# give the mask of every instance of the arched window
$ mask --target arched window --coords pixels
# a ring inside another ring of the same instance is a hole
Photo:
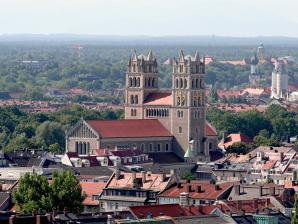
[[[203,88],[202,78],[201,80],[200,78],[200,88]]]
[[[129,86],[132,87],[133,83],[133,81],[131,77],[129,79]]]
[[[194,88],[194,79],[192,79],[192,88]]]
[[[133,79],[133,87],[136,87],[137,85],[137,81],[135,76]]]
[[[87,146],[87,154],[90,154],[90,143],[88,141]]]
[[[85,143],[84,141],[83,146],[82,154],[86,155],[87,148],[86,141]]]
[[[180,110],[178,110],[177,112],[177,116],[179,119],[181,115],[180,114]]]
[[[187,81],[188,80],[184,79],[184,88],[187,88]]]
[[[144,151],[145,151],[145,144],[143,142],[141,145],[141,150]]]
[[[135,95],[135,98],[134,103],[137,104],[138,104],[138,95]]]
[[[150,87],[151,81],[151,79],[149,77],[147,81],[148,87]]]
[[[78,147],[78,153],[79,155],[82,154],[82,142],[79,142]]]
[[[137,110],[135,108],[134,110],[134,116],[138,115],[137,114]]]
[[[180,80],[176,79],[176,88],[179,88],[179,81]]]
[[[182,133],[182,127],[180,125],[178,128],[178,133]]]
[[[152,81],[152,85],[150,86],[155,87],[155,79],[153,77]]]
[[[151,142],[149,145],[149,151],[152,152],[153,150],[153,144]]]
[[[140,87],[140,77],[138,77],[137,80],[137,87]]]
[[[183,88],[183,81],[181,77],[180,82],[180,88]]]
[[[180,97],[177,97],[177,106],[180,106],[181,100],[180,102]]]
[[[131,109],[131,116],[134,116],[134,111],[135,110]]]
[[[133,72],[136,72],[136,65],[134,63],[133,68]]]
[[[130,103],[133,104],[134,104],[134,96],[132,94],[130,97]]]
[[[78,154],[78,142],[75,142],[75,150]]]
[[[199,86],[198,79],[196,79],[196,88],[200,87]]]

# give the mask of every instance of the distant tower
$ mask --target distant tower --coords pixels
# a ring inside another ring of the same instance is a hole
[[[256,53],[256,51],[253,56],[252,56],[250,61],[251,69],[251,73],[249,77],[249,80],[251,84],[255,86],[258,81],[260,80],[260,76],[258,70],[258,65],[259,61]]]
[[[158,78],[159,76],[157,66],[157,62],[155,57],[151,52],[146,56],[142,54],[138,56],[135,50],[128,62],[126,74],[126,78],[125,99],[126,99],[125,106],[125,119],[144,119],[143,103],[149,93],[158,91]]]
[[[194,160],[209,161],[209,153],[205,144],[205,124],[206,118],[205,95],[205,83],[204,81],[205,65],[204,61],[201,61],[197,51],[194,56],[188,55],[186,57],[181,49],[178,60],[174,60],[173,65],[172,88],[173,103],[172,128],[172,133],[175,137],[176,142],[175,147],[176,154],[180,155],[182,157],[194,157]]]
[[[266,62],[265,58],[264,49],[263,43],[260,43],[257,49],[258,56],[260,64],[261,63],[265,63]]]
[[[287,99],[288,97],[288,78],[287,71],[285,63],[281,60],[276,60],[274,70],[273,68],[272,77],[271,94],[271,98],[280,99]]]

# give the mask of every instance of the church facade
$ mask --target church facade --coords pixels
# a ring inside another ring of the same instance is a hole
[[[205,66],[204,59],[200,58],[197,51],[193,56],[184,54],[181,49],[177,60],[173,59],[172,84],[171,91],[165,91],[159,88],[159,77],[157,61],[151,50],[148,55],[138,55],[134,51],[127,64],[125,94],[125,120],[111,121],[89,121],[81,120],[66,133],[66,147],[67,151],[75,151],[81,154],[85,154],[92,153],[93,150],[103,148],[111,149],[116,147],[121,148],[138,148],[148,153],[165,152],[173,152],[180,157],[193,161],[209,161],[209,150],[215,149],[217,145],[217,139],[216,132],[206,121],[205,84]]]

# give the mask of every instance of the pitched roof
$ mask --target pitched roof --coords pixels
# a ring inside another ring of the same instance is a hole
[[[116,150],[110,151],[111,154],[115,156],[124,157],[130,157],[143,155],[145,154],[142,150],[138,149],[126,149],[124,150]]]
[[[132,213],[133,215],[139,219],[145,219],[149,214],[152,218],[160,216],[166,216],[175,217],[186,216],[187,214],[182,207],[178,204],[160,204],[158,205],[151,205],[137,206],[133,206],[129,207],[129,209]]]
[[[82,188],[82,192],[85,192],[87,196],[83,202],[84,205],[98,205],[99,203],[99,201],[97,200],[93,200],[92,196],[94,195],[98,195],[102,192],[104,187],[105,187],[106,183],[102,182],[82,182],[84,181],[80,182],[81,188]]]
[[[180,186],[176,185],[169,188],[159,195],[162,197],[171,197],[178,198],[180,197],[180,193],[187,192],[188,192],[190,198],[201,199],[215,200],[224,192],[233,187],[233,183],[227,183],[229,182],[219,184],[218,190],[217,188],[216,190],[216,185],[212,184],[208,181],[192,181],[189,183],[185,182],[180,184],[182,185]],[[197,189],[200,185],[201,189],[199,192]],[[191,190],[190,193],[188,188],[191,186]]]
[[[155,190],[160,191],[164,190],[171,178],[167,175],[164,179],[164,175],[162,174],[146,173],[146,181],[142,184],[141,189],[148,190]],[[106,187],[109,188],[133,188],[134,184],[133,183],[133,178],[132,180],[133,173],[129,172],[123,172],[122,170],[120,176],[117,180],[115,176],[113,176],[113,177]],[[142,173],[135,173],[136,177],[136,180],[141,180],[142,178]]]
[[[171,137],[172,135],[158,120],[154,119],[132,119],[130,120],[92,120],[86,121],[90,126],[98,132],[100,136],[107,138],[124,138],[147,137]]]
[[[149,94],[144,102],[144,105],[172,105],[173,100],[172,93],[170,92],[158,92],[156,93],[151,93]]]
[[[248,136],[243,133],[233,133],[229,135],[219,143],[223,145],[225,149],[234,144],[234,143],[241,142],[248,144],[252,142],[252,139],[248,137]]]
[[[217,136],[217,133],[214,127],[213,128],[209,122],[206,122],[205,125],[205,130],[206,136]]]

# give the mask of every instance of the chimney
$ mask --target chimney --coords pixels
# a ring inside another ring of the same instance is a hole
[[[257,210],[258,210],[258,199],[257,198],[253,200],[254,205],[254,209]]]
[[[176,169],[171,169],[170,172],[171,176],[176,177],[177,175]]]
[[[16,215],[11,215],[9,218],[9,224],[14,224],[15,216]]]
[[[261,184],[259,187],[259,196],[262,197],[263,195],[263,186]]]
[[[131,175],[132,184],[133,183],[135,183],[136,177],[136,172],[132,172]]]
[[[215,185],[215,189],[216,191],[220,190],[220,186],[219,185]]]
[[[63,211],[64,215],[66,216],[68,212],[68,210],[66,206]]]
[[[284,155],[284,153],[282,152],[280,152],[280,161],[283,161]]]
[[[146,181],[146,171],[141,171],[142,177],[142,183],[145,183]]]
[[[161,175],[161,182],[164,182],[166,179],[166,175],[167,174],[163,173]]]
[[[240,195],[240,185],[234,185],[235,193],[235,195]]]
[[[183,208],[184,207],[189,205],[189,193],[185,192],[181,192],[183,193],[180,193],[180,204]]]
[[[241,210],[242,206],[242,202],[243,201],[239,200],[237,202],[237,209],[240,210]]]
[[[115,176],[116,180],[118,180],[120,176],[121,173],[119,168],[118,165],[115,169]]]
[[[270,204],[270,198],[266,198],[266,207],[267,209]]]
[[[41,215],[36,215],[36,224],[41,224]]]
[[[274,186],[270,188],[270,194],[271,196],[275,196],[275,187]]]

